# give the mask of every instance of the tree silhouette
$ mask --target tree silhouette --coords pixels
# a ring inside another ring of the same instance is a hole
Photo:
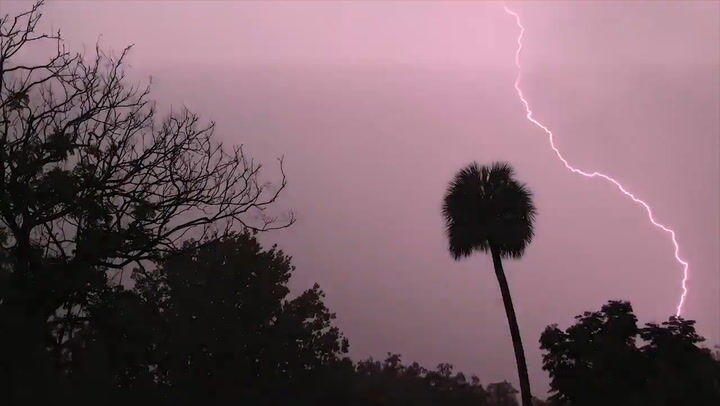
[[[331,369],[325,386],[317,392],[324,394],[315,404],[323,405],[380,406],[408,405],[417,406],[447,405],[452,406],[496,406],[496,404],[488,401],[488,395],[476,376],[467,377],[462,373],[454,373],[452,365],[444,363],[437,366],[435,370],[428,370],[417,363],[403,364],[400,355],[388,353],[386,360],[380,361],[371,358],[354,364],[347,362]],[[343,393],[337,393],[339,387]]]
[[[639,402],[642,394],[644,377],[642,356],[633,343],[639,331],[636,318],[629,303],[611,301],[598,312],[586,312],[577,318],[577,323],[563,332],[553,325],[547,328],[541,338],[541,348],[548,351],[544,358],[544,369],[550,373],[552,391],[559,393],[551,399],[560,402],[595,405],[619,404],[623,401]]]
[[[124,70],[128,47],[115,58],[97,49],[89,56],[68,52],[60,35],[35,32],[41,16],[42,0],[26,12],[14,17],[0,17],[0,242],[2,250],[0,273],[0,330],[6,332],[0,340],[0,393],[14,399],[13,389],[3,390],[3,385],[22,388],[16,394],[33,393],[33,377],[52,363],[64,368],[67,347],[96,297],[104,294],[109,284],[118,285],[132,266],[142,268],[180,247],[189,236],[200,240],[238,228],[262,231],[289,225],[294,219],[279,220],[265,213],[286,186],[281,162],[282,179],[273,187],[259,179],[260,167],[238,147],[227,149],[215,140],[212,123],[203,125],[198,116],[184,109],[159,118],[147,87],[139,87],[126,81]],[[54,52],[42,61],[28,56],[49,49]],[[36,354],[39,358],[29,363],[26,354]],[[51,359],[40,360],[51,346]]]
[[[490,401],[493,405],[502,406],[517,406],[517,401],[515,397],[517,390],[509,383],[505,381],[501,382],[495,383],[488,385],[487,390]]]
[[[457,173],[450,185],[444,199],[443,214],[445,218],[450,252],[456,260],[469,256],[475,251],[490,252],[499,284],[510,329],[517,365],[523,406],[532,406],[532,397],[523,347],[509,289],[502,265],[502,258],[520,258],[533,236],[533,223],[535,212],[530,191],[522,184],[513,179],[513,169],[506,163],[496,163],[490,166],[482,166],[472,163]]]
[[[610,301],[598,311],[584,313],[576,317],[577,322],[564,331],[553,325],[547,327],[540,339],[541,347],[544,351],[542,368],[549,372],[551,380],[552,404],[571,405],[657,405],[662,406],[689,405],[714,405],[720,403],[720,362],[714,359],[710,350],[696,346],[704,339],[695,332],[694,321],[673,317],[661,324],[649,323],[640,329],[630,303],[621,301]]]
[[[640,332],[640,336],[646,344],[640,348],[649,365],[647,369],[648,394],[651,404],[660,405],[708,405],[720,403],[720,360],[714,358],[711,350],[696,345],[705,340],[695,332],[694,321],[672,316],[662,324],[648,323]]]
[[[136,273],[138,284],[136,290],[150,308],[155,309],[162,328],[157,347],[157,366],[155,374],[165,380],[171,390],[169,404],[226,404],[247,402],[251,404],[288,404],[325,366],[337,361],[347,350],[347,341],[331,323],[334,318],[322,301],[324,294],[317,285],[290,300],[287,284],[293,269],[289,257],[275,247],[264,250],[249,232],[225,236],[208,244],[188,243],[185,248],[162,261],[157,271],[151,274]]]

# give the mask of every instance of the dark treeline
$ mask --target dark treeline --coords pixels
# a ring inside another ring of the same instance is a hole
[[[347,357],[349,342],[333,323],[335,316],[326,306],[319,286],[291,295],[287,285],[294,270],[290,257],[276,247],[261,247],[256,234],[292,225],[294,217],[268,214],[286,183],[281,159],[280,178],[271,184],[261,178],[260,167],[240,148],[226,149],[214,140],[212,124],[202,125],[198,117],[185,109],[159,118],[147,89],[126,82],[123,65],[127,50],[114,57],[98,50],[89,56],[67,52],[59,35],[36,33],[42,2],[23,14],[0,19],[0,361],[0,403],[9,405],[64,404],[247,405],[459,405],[518,406],[518,391],[506,382],[482,385],[477,377],[456,373],[448,363],[429,370],[389,352],[385,360],[353,361]],[[552,405],[710,405],[720,398],[720,365],[707,349],[702,349],[692,321],[672,318],[666,323],[639,328],[628,302],[611,302],[598,312],[580,315],[575,325],[563,331],[552,325],[541,336],[544,366],[551,376]],[[520,256],[523,247],[506,243],[485,247],[498,256],[495,270],[503,281],[500,255]],[[532,204],[530,200],[522,209],[526,241],[531,237]],[[472,230],[462,229],[455,246],[468,255],[463,243],[476,244]],[[460,197],[456,219],[472,211]],[[517,222],[506,216],[493,232],[503,232],[502,224]],[[498,188],[507,183],[491,174],[486,174]],[[38,60],[38,54],[51,49],[49,57]],[[522,350],[518,336],[515,354]],[[510,166],[499,172],[512,174]]]
[[[205,244],[188,242],[179,253],[170,254],[150,273],[134,271],[135,288],[112,287],[96,290],[80,312],[66,324],[76,323],[73,334],[37,352],[29,363],[27,353],[13,353],[21,344],[2,340],[3,360],[18,359],[3,375],[3,383],[11,381],[14,387],[3,386],[3,393],[12,395],[9,404],[30,404],[61,401],[68,404],[126,404],[133,402],[174,405],[238,404],[261,405],[438,405],[514,405],[514,389],[505,383],[482,386],[477,378],[452,373],[452,366],[443,363],[433,372],[415,364],[403,365],[398,355],[389,354],[383,362],[370,360],[354,363],[346,357],[348,342],[331,323],[334,316],[323,303],[321,291],[317,285],[290,299],[286,284],[293,270],[289,258],[276,248],[263,250],[251,233],[228,234]],[[14,330],[15,339],[36,340],[31,332]],[[45,335],[57,337],[49,323]]]
[[[640,328],[629,302],[610,301],[598,311],[584,313],[576,317],[577,322],[564,331],[553,325],[546,328],[540,338],[544,369],[550,373],[553,405],[720,405],[720,357],[708,350],[697,345],[704,340],[695,332],[694,321],[673,317],[661,324],[649,323]]]

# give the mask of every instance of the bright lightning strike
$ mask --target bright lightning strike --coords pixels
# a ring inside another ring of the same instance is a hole
[[[526,118],[535,125],[541,129],[547,134],[551,147],[557,156],[567,169],[574,173],[590,178],[599,177],[611,183],[621,191],[625,195],[644,208],[647,214],[649,221],[656,227],[670,235],[674,248],[674,252],[675,260],[681,265],[683,270],[682,285],[682,292],[676,310],[676,316],[680,316],[686,296],[688,292],[687,288],[688,272],[689,264],[679,256],[680,250],[675,231],[655,220],[652,210],[648,204],[625,189],[623,185],[613,178],[600,172],[595,172],[589,173],[571,166],[555,145],[553,133],[544,125],[533,117],[533,113],[526,98],[525,98],[520,85],[522,70],[520,62],[520,55],[523,48],[522,41],[525,29],[521,22],[519,15],[504,5],[505,12],[514,17],[517,25],[520,31],[517,40],[517,49],[515,55],[515,62],[518,72],[514,83],[514,87],[526,111]]]

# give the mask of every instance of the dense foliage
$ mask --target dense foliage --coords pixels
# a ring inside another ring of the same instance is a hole
[[[577,323],[563,331],[554,325],[547,327],[540,339],[541,347],[544,351],[543,368],[550,373],[553,405],[656,405],[660,406],[683,405],[720,405],[720,360],[714,358],[710,350],[697,346],[704,339],[695,332],[694,321],[673,317],[661,324],[649,323],[640,328],[629,302],[611,301],[595,312],[586,312],[576,317]]]
[[[473,163],[461,169],[453,178],[446,193],[442,210],[445,220],[450,252],[457,259],[468,256],[475,251],[486,252],[493,250],[502,258],[520,258],[532,240],[534,233],[534,219],[536,211],[530,190],[523,184],[516,180],[513,168],[509,164],[497,162],[491,165],[480,165]]]
[[[371,360],[355,363],[345,357],[349,343],[331,323],[334,318],[322,301],[323,293],[317,285],[291,298],[287,284],[293,270],[289,257],[274,247],[265,251],[250,232],[228,235],[203,243],[191,242],[158,262],[152,271],[137,268],[133,273],[135,288],[109,287],[95,292],[59,353],[49,348],[34,355],[35,362],[15,367],[5,375],[3,391],[9,404],[31,404],[53,401],[77,404],[123,404],[149,401],[162,405],[317,405],[321,404],[374,405],[516,405],[513,388],[508,384],[491,384],[485,390],[477,378],[452,373],[452,366],[442,363],[435,372],[414,364],[403,366],[398,355],[390,355],[383,363]],[[18,348],[2,347],[2,353],[5,357]],[[31,339],[31,331],[17,330]]]
[[[402,364],[400,354],[389,354],[383,362],[370,359],[353,364],[348,360],[331,367],[332,376],[325,380],[320,404],[360,406],[369,405],[387,406],[396,405],[431,406],[431,405],[518,406],[516,398],[517,391],[507,382],[493,383],[483,387],[476,376],[467,377],[462,373],[453,373],[453,366],[445,363],[438,365],[435,370],[428,370],[416,363],[406,365]]]

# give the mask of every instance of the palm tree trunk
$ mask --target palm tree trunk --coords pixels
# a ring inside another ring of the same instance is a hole
[[[508,284],[504,274],[501,258],[497,249],[491,244],[491,250],[495,271],[500,287],[509,326],[516,359],[520,385],[522,402],[522,406],[532,406],[532,399],[526,362],[520,333],[512,301]]]

